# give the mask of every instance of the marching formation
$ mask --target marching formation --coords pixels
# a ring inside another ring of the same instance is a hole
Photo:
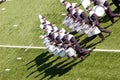
[[[80,34],[85,34],[89,37],[96,37],[97,35],[101,38],[100,42],[101,42],[106,39],[102,33],[102,32],[107,33],[109,37],[111,35],[111,31],[105,29],[101,27],[99,21],[99,17],[102,17],[104,15],[105,11],[106,13],[109,17],[113,25],[114,23],[114,17],[120,17],[120,14],[116,14],[111,11],[110,6],[107,0],[80,0],[80,4],[83,6],[84,10],[80,9],[77,3],[70,3],[65,0],[60,0],[61,4],[65,6],[67,12],[67,16],[64,19],[62,23],[63,25],[69,27],[74,33],[74,31],[79,33]],[[68,58],[72,57],[74,61],[75,60],[79,57],[83,60],[85,59],[85,55],[90,55],[90,52],[95,48],[93,48],[90,50],[82,48],[81,48],[74,35],[71,34],[67,31],[64,28],[60,29],[47,20],[46,19],[44,16],[40,15],[39,14],[40,24],[41,22],[40,27],[45,33],[45,34],[40,36],[40,37],[43,41],[44,44],[49,52],[53,53],[56,57],[56,55],[60,57],[68,57]],[[95,5],[92,8],[90,7],[91,3],[91,2]],[[88,12],[88,17],[87,14],[85,12],[85,11]]]
[[[75,31],[81,34],[85,34],[89,37],[95,36],[98,35],[101,39],[102,42],[105,38],[102,33],[103,32],[108,34],[109,37],[111,35],[111,31],[105,29],[101,27],[99,21],[99,17],[102,17],[104,14],[105,12],[110,19],[113,25],[115,23],[114,19],[115,17],[119,17],[120,19],[120,14],[116,14],[112,12],[109,4],[107,0],[80,0],[80,4],[83,6],[84,10],[80,9],[77,3],[70,3],[65,0],[60,0],[61,4],[65,6],[67,13],[67,15],[63,21],[63,25],[66,26],[67,26],[71,29],[73,30],[71,31]],[[95,5],[92,8],[90,7],[91,3],[91,2]],[[87,14],[85,12],[85,10],[88,14],[88,17]]]
[[[55,25],[52,24],[48,21],[43,16],[39,15],[40,23],[41,21],[40,27],[45,33],[45,35],[41,35],[40,38],[42,38],[44,44],[49,52],[51,52],[55,55],[58,55],[60,57],[69,57],[67,58],[73,57],[74,61],[75,60],[77,59],[77,55],[82,59],[80,60],[84,60],[86,58],[83,56],[88,55],[90,55],[90,53],[92,50],[92,49],[90,50],[81,48],[79,44],[74,36],[74,35],[68,33],[63,27],[62,29],[58,29]]]

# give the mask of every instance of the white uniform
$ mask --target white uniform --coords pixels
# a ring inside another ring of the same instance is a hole
[[[89,12],[89,17],[92,22],[91,16],[96,13],[92,10]]]
[[[52,31],[52,27],[50,25],[46,25],[46,28],[50,31]]]
[[[55,26],[52,28],[54,28],[54,32],[55,32],[59,29]]]
[[[73,9],[72,11],[72,15],[73,15],[77,12],[76,9]]]
[[[59,33],[61,34],[59,36],[60,40],[62,40],[62,38],[67,34],[63,33]]]
[[[77,8],[77,3],[72,3],[72,8],[73,10],[76,6]]]
[[[43,23],[46,21],[44,19],[40,19],[40,22]]]
[[[56,39],[57,38],[59,34],[58,33],[54,33],[54,39]]]
[[[66,5],[66,10],[71,7],[71,5],[68,1]]]
[[[68,37],[68,41],[70,41],[72,37],[75,37],[73,35],[69,34]]]
[[[78,16],[82,14],[83,10],[79,9],[78,12]]]

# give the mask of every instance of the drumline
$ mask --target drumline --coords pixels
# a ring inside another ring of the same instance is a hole
[[[101,32],[98,28],[97,26],[92,26],[89,24],[84,24],[83,22],[79,21],[80,22],[75,22],[73,18],[68,16],[66,16],[63,21],[62,23],[63,25],[68,27],[73,31],[75,31],[79,33],[80,34],[85,34],[89,37],[99,34]],[[99,17],[103,16],[105,12],[105,10],[103,6],[99,5],[100,6],[97,5],[95,6],[90,10],[92,11]],[[82,5],[84,8],[85,9],[90,6],[91,2],[90,0],[80,0]],[[72,12],[74,12],[74,8],[73,8],[71,14],[74,14]],[[69,3],[69,4],[71,3],[67,2],[65,3]],[[63,0],[61,1],[66,1],[64,0]],[[72,7],[72,4],[71,5]]]
[[[97,28],[99,27],[88,25],[89,24],[85,24],[78,22],[74,22],[73,19],[67,16],[66,16],[64,20],[63,21],[63,25],[69,27],[71,29],[73,30],[71,31],[75,31],[79,33],[80,34],[84,34],[84,33],[89,37],[99,34],[101,31]]]
[[[43,40],[44,45],[47,49],[50,53],[51,52],[56,56],[64,57],[69,56],[70,57],[75,56],[76,58],[77,54],[76,56],[76,51],[71,47],[67,48],[69,49],[61,48],[60,46],[56,46],[51,42],[50,42],[49,38],[42,38]]]
[[[94,7],[90,10],[96,11],[95,12],[99,18],[100,17],[103,16],[105,12],[105,8],[102,4],[107,0],[99,0],[101,4],[100,5],[92,6]],[[80,0],[80,2],[84,9],[88,11],[87,8],[89,7],[90,9],[91,1],[92,0]]]
[[[68,57],[68,56],[71,57],[74,56],[74,57],[77,57],[77,55],[76,55],[76,51],[74,50],[74,48],[71,47],[66,48],[68,46],[64,44],[64,46],[66,46],[64,49],[64,48],[58,45],[56,46],[54,43],[55,43],[50,41],[50,38],[49,37],[45,37],[48,36],[48,34],[50,34],[51,33],[51,29],[50,26],[49,26],[48,31],[45,33],[45,35],[42,35],[40,37],[43,40],[43,43],[45,47],[47,48],[47,51],[49,51],[50,53],[53,53],[55,56],[60,56],[60,57]],[[46,23],[43,25],[44,22],[49,22],[49,24],[51,23],[48,21],[44,19],[42,19],[41,15],[39,15],[40,21],[41,22],[40,27],[41,29],[45,29],[43,28],[44,26],[49,25]],[[63,28],[61,30],[63,32],[63,34],[65,34],[65,30]],[[57,30],[54,30],[57,33],[58,33]],[[57,28],[56,26],[54,26],[54,29],[55,27]],[[57,37],[57,35],[55,37]],[[42,20],[45,20],[45,21]],[[43,22],[43,23],[42,22]],[[43,26],[42,25],[43,25]],[[42,27],[41,26],[42,26]],[[67,33],[68,34],[68,33]]]
[[[53,30],[57,33],[60,33],[56,31],[59,29],[55,26],[53,24],[51,29],[50,25],[51,27],[50,23],[51,25],[51,23],[45,19],[45,18],[40,15],[39,16],[40,20],[41,24],[40,23],[40,28],[43,29],[46,27],[47,27],[47,31],[48,30],[45,35],[42,35],[41,37],[45,46],[49,52],[54,54],[56,56],[65,57],[69,57],[67,56],[72,57],[77,57],[76,52],[74,48],[75,47],[68,47],[69,46],[65,44],[61,44],[67,47],[61,47],[60,45],[54,45],[57,44],[53,41],[52,40],[51,42],[49,37],[45,37],[48,36],[51,32],[53,27],[55,29]],[[73,31],[75,31],[79,33],[80,34],[85,34],[89,37],[96,35],[102,32],[97,28],[99,27],[95,26],[91,26],[90,24],[85,24],[81,21],[74,21],[74,19],[68,16],[65,16],[65,17],[62,23],[63,25],[68,27]],[[100,6],[96,6],[94,7],[93,8],[94,12],[99,16],[102,16],[104,13],[104,11],[102,7]],[[66,0],[61,0],[61,3],[64,4],[64,1]],[[66,31],[62,28],[61,30],[64,32],[65,32]],[[69,3],[68,7],[72,6],[70,4]],[[71,7],[74,8],[76,4],[75,3],[74,6]],[[102,11],[102,13],[98,13],[101,11]],[[83,1],[85,4],[84,0]],[[62,33],[64,34],[66,33],[64,33]],[[89,4],[88,5],[89,7]]]

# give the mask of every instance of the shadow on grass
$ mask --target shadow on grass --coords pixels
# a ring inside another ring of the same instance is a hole
[[[44,78],[43,76],[40,80],[43,80],[47,78],[49,80],[56,76],[61,76],[70,71],[72,68],[73,67],[79,63],[80,61],[75,62],[71,61],[68,62],[63,65],[62,64],[68,60],[63,60],[65,61],[62,61],[52,66],[51,66],[42,72],[40,70],[41,73],[34,77],[36,78],[43,74],[44,74]],[[61,67],[61,65],[62,65],[62,66]]]
[[[101,23],[105,23],[109,21],[110,19],[106,14],[105,16],[99,19],[100,24]],[[118,14],[120,13],[120,9],[119,11],[117,8],[113,11],[113,13]],[[113,25],[111,24],[113,23],[109,24],[108,26],[104,27],[105,29]],[[117,21],[116,19],[114,24],[119,20],[118,18]]]
[[[88,43],[95,39],[97,36],[96,34],[95,36],[91,37],[87,37],[84,39],[79,43],[82,49],[83,48],[87,48],[85,49],[92,48],[93,48],[98,44],[102,43],[102,41],[101,40],[97,42],[93,43],[92,43],[88,45],[86,44]],[[107,38],[109,36],[104,37]]]
[[[96,34],[95,36],[89,37],[87,37],[80,42],[80,44],[82,47],[82,48],[86,46],[86,44],[93,40],[98,36]]]
[[[73,31],[75,32],[70,32],[70,34],[74,35],[78,33],[79,32]]]
[[[72,68],[74,66],[81,62],[80,60],[75,61],[71,60],[73,61],[66,59],[57,58],[53,60],[49,60],[50,57],[54,55],[47,55],[48,52],[45,53],[43,53],[38,56],[33,60],[27,63],[26,66],[30,65],[29,66],[31,66],[26,69],[28,70],[32,68],[32,67],[37,66],[37,69],[28,74],[26,77],[27,78],[33,75],[34,74],[35,75],[34,78],[42,78],[39,80],[42,80],[48,78],[50,78],[48,80],[53,78],[54,77],[58,75],[61,76],[70,71]],[[31,65],[34,61],[35,64],[33,65]],[[39,74],[36,73],[40,72],[39,73]]]
[[[49,52],[48,51],[44,53],[43,53],[38,56],[33,60],[32,60],[25,65],[30,67],[27,68],[27,70],[28,70],[34,67],[34,66],[38,66],[37,67],[43,64],[47,61],[48,61],[48,59],[54,55],[50,54],[52,55],[48,55]],[[27,77],[28,77],[34,73],[35,72],[37,71],[35,71],[26,76]],[[33,64],[33,63],[34,63],[35,64]],[[31,64],[32,64],[32,65],[31,65]],[[30,66],[29,66],[29,65],[30,65]]]
[[[81,34],[77,33],[80,35],[74,37],[77,39],[78,42],[80,40],[80,36],[81,37],[85,34]]]
[[[35,58],[35,59],[27,63],[26,66],[27,66],[33,62],[35,62],[36,63],[27,68],[27,70],[31,69],[32,67],[34,67],[34,66],[39,66],[47,61],[48,61],[49,58],[52,57],[53,55],[48,55],[49,52],[47,51],[47,52],[41,54]],[[48,56],[47,55],[48,55]]]

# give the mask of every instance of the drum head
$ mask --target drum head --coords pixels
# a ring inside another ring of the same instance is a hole
[[[99,6],[94,6],[93,8],[96,14],[96,15],[100,17],[104,15],[105,11],[103,7]]]

